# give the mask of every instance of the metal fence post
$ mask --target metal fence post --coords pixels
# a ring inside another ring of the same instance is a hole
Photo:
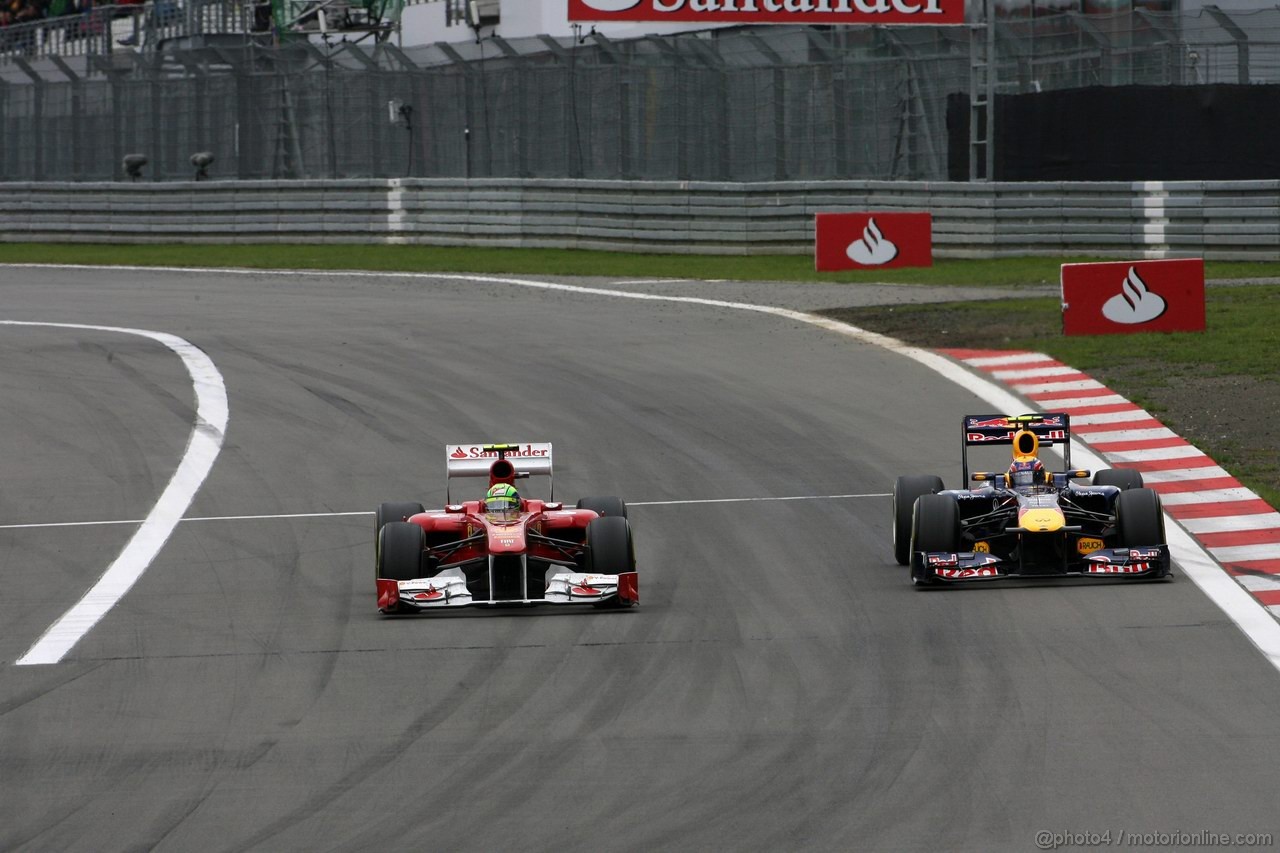
[[[1202,8],[1234,41],[1237,51],[1237,82],[1242,85],[1250,84],[1250,65],[1249,38],[1246,32],[1230,17],[1216,5],[1206,5]]]
[[[44,180],[44,156],[45,152],[44,115],[45,85],[42,78],[25,59],[14,57],[12,61],[32,82],[34,89],[33,94],[32,125],[33,133],[31,144],[33,151],[34,171],[33,180]]]

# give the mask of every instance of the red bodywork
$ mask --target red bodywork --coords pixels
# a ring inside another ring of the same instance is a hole
[[[427,543],[468,539],[482,532],[486,534],[485,539],[464,545],[449,556],[450,563],[492,554],[527,554],[532,557],[563,558],[558,550],[542,542],[528,540],[526,532],[560,539],[557,533],[572,530],[584,530],[588,522],[599,516],[594,511],[585,509],[564,509],[558,504],[551,504],[552,510],[542,500],[523,500],[519,518],[509,521],[498,520],[485,514],[480,501],[469,501],[440,510],[433,510],[412,516],[408,521],[421,527],[427,535]]]
[[[573,563],[581,551],[588,524],[601,516],[591,509],[565,508],[560,503],[533,499],[521,499],[520,512],[508,514],[487,513],[481,500],[473,500],[415,514],[405,520],[424,530],[427,556],[436,559],[439,569],[498,556],[524,555],[526,562],[542,560],[558,564]],[[594,575],[617,575],[617,600],[626,605],[639,604],[638,575],[630,566],[593,566]],[[378,607],[385,612],[394,609],[401,600],[401,583],[394,579],[376,578]],[[499,458],[489,469],[489,487],[502,482],[514,486],[517,473],[511,462]],[[426,602],[442,596],[434,588],[428,588],[412,594],[414,599]],[[577,592],[589,595],[592,590],[587,586]]]

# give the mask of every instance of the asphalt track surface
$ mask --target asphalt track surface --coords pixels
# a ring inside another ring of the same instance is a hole
[[[691,505],[650,501],[885,493],[898,473],[937,472],[956,485],[958,415],[986,405],[913,361],[797,322],[722,308],[588,296],[459,281],[0,269],[0,319],[124,326],[178,334],[206,351],[223,375],[231,408],[225,444],[188,517],[261,516],[370,510],[382,499],[444,500],[442,445],[484,439],[554,441],[559,497],[619,493],[634,506],[643,606],[631,612],[500,611],[434,618],[381,618],[374,609],[371,516],[183,521],[134,588],[57,665],[13,665],[118,555],[136,525],[0,528],[0,850],[1035,850],[1036,832],[1274,832],[1280,676],[1194,584],[1059,583],[916,592],[890,556],[887,497]],[[5,443],[0,511],[4,524],[143,519],[176,467],[194,420],[192,387],[177,356],[151,340],[101,332],[0,325],[0,431]]]

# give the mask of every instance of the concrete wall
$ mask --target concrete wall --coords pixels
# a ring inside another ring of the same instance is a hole
[[[156,183],[13,183],[0,185],[0,240],[104,242],[358,242],[495,247],[555,247],[622,251],[728,254],[811,254],[814,213],[848,211],[930,211],[934,217],[935,254],[941,258],[1087,254],[1130,258],[1192,256],[1220,259],[1280,260],[1280,181],[1232,182],[1047,183],[813,182],[735,183],[539,180],[341,180]]]

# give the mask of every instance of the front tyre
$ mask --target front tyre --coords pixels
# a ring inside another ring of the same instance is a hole
[[[630,526],[626,518],[617,516],[604,516],[590,521],[586,528],[584,543],[586,547],[584,563],[584,571],[589,574],[601,574],[616,575],[636,572],[634,548]],[[614,598],[597,606],[609,608],[624,608],[631,605],[618,598]]]
[[[404,502],[385,502],[380,504],[375,513],[375,566],[377,565],[379,550],[379,534],[385,525],[390,522],[400,522],[405,521],[411,516],[425,511],[422,503]]]
[[[1117,542],[1120,547],[1149,547],[1167,544],[1161,500],[1156,492],[1148,488],[1140,488],[1121,492],[1116,499]],[[1166,571],[1154,577],[1163,577],[1167,575]]]
[[[379,533],[378,559],[376,569],[378,578],[406,581],[423,577],[425,538],[423,530],[415,524],[398,521],[392,521],[385,524]]]
[[[935,494],[924,494],[915,501],[910,547],[910,553],[923,552],[958,552],[960,540],[960,522],[959,509],[955,500],[947,496]],[[936,583],[927,572],[927,567],[912,566],[912,582],[918,586],[927,586]]]
[[[907,565],[910,561],[910,540],[912,532],[913,509],[917,498],[927,494],[936,494],[944,489],[942,479],[934,475],[911,475],[898,477],[895,482],[892,495],[893,537],[893,553],[898,564]]]

